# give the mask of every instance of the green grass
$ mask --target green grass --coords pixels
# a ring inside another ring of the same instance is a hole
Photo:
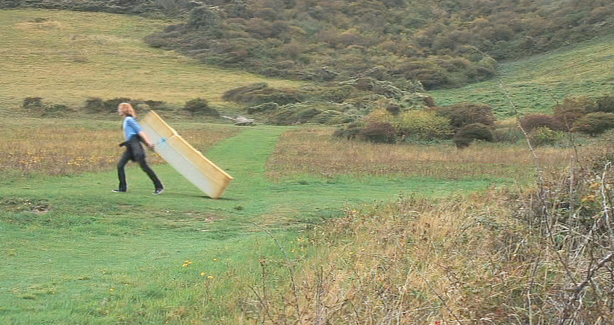
[[[148,100],[160,100],[179,105],[188,100],[198,97],[204,98],[217,105],[228,105],[221,100],[221,96],[226,90],[256,82],[265,82],[275,87],[296,87],[302,83],[272,79],[238,71],[225,70],[204,65],[175,52],[149,48],[143,41],[144,37],[163,28],[168,23],[139,17],[113,14],[41,10],[0,10],[0,34],[2,38],[2,47],[0,51],[0,70],[2,74],[0,81],[0,111],[17,108],[26,97],[41,97],[49,102],[81,107],[88,97],[99,97],[105,99],[120,97]]]
[[[445,181],[427,178],[405,179],[390,177],[351,178],[345,177],[328,178],[305,175],[270,183],[265,176],[265,164],[274,149],[279,135],[289,128],[259,127],[248,129],[211,149],[206,155],[236,178],[221,200],[209,199],[166,164],[154,166],[168,190],[161,196],[151,196],[152,186],[146,176],[136,167],[127,169],[130,191],[124,195],[109,192],[117,183],[115,172],[83,174],[71,177],[26,178],[0,188],[0,208],[5,211],[0,217],[0,253],[4,261],[0,266],[0,323],[29,324],[57,323],[90,324],[116,322],[141,323],[184,322],[189,320],[228,323],[237,317],[236,302],[249,297],[248,286],[259,283],[260,259],[264,257],[279,265],[284,261],[280,250],[263,229],[271,231],[289,251],[292,259],[308,252],[295,239],[314,224],[339,214],[345,207],[394,200],[399,195],[441,196],[459,192],[483,189],[497,180]],[[271,275],[273,282],[288,279],[282,267]],[[39,206],[43,212],[34,212],[31,206]],[[187,267],[182,266],[186,260],[193,262]]]
[[[517,108],[522,112],[535,112],[550,113],[553,106],[567,96],[585,96],[596,97],[614,94],[614,77],[611,72],[614,67],[614,37],[608,36],[571,46],[563,49],[517,61],[502,63],[499,68],[499,75],[504,85],[508,89]],[[449,105],[460,102],[476,102],[490,104],[499,117],[511,116],[513,114],[509,102],[502,92],[497,79],[469,85],[458,89],[442,90],[430,92],[439,105]]]

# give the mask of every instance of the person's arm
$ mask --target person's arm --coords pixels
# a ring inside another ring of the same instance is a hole
[[[155,144],[152,142],[150,140],[144,131],[142,131],[138,133],[138,134],[145,143],[149,148],[153,149],[155,148]]]

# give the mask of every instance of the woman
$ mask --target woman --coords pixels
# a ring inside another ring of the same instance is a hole
[[[123,129],[126,141],[119,146],[126,146],[126,150],[118,163],[119,188],[112,192],[127,192],[127,187],[126,178],[124,169],[129,160],[137,162],[152,181],[155,187],[154,195],[160,194],[164,191],[164,187],[153,170],[147,164],[145,158],[145,152],[140,142],[143,141],[149,148],[154,149],[154,145],[143,131],[142,126],[135,120],[136,114],[131,104],[127,103],[121,103],[118,107],[118,114],[123,117]]]

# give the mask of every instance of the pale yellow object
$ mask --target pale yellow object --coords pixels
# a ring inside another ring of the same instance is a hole
[[[212,162],[187,142],[157,114],[151,110],[140,122],[143,130],[155,145],[155,151],[167,162],[181,174],[210,197],[216,199],[221,196],[229,184],[233,177],[228,174]]]

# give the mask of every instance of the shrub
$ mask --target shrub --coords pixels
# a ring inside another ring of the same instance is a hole
[[[558,131],[552,130],[551,128],[544,126],[534,129],[529,135],[529,139],[532,145],[537,146],[552,145],[563,139],[565,133]]]
[[[86,111],[94,113],[104,111],[105,107],[103,99],[98,97],[90,97],[85,101],[85,105],[84,107]]]
[[[252,114],[257,113],[261,113],[275,111],[279,108],[279,105],[275,103],[265,103],[263,104],[262,104],[247,108],[247,113]]]
[[[492,111],[492,107],[482,104],[461,103],[450,106],[432,108],[435,110],[441,115],[450,119],[451,126],[458,130],[468,125],[476,123],[490,126],[494,126],[496,119]]]
[[[120,103],[132,101],[128,98],[118,97],[119,98],[115,98],[107,100],[103,103],[105,111],[110,112],[108,113],[116,112],[118,107]]]
[[[596,102],[597,106],[597,111],[601,112],[614,113],[614,96],[608,96],[610,95],[598,98]]]
[[[467,147],[475,140],[482,140],[491,142],[494,138],[493,132],[490,126],[484,124],[478,123],[474,123],[465,126],[456,133],[454,137],[454,142],[459,149]]]
[[[329,124],[327,125],[343,123],[342,122],[343,118],[342,113],[334,110],[326,110],[316,116],[312,119],[312,122],[322,124]]]
[[[520,123],[527,133],[542,127],[546,127],[554,131],[562,131],[566,129],[565,125],[560,120],[555,117],[551,115],[543,114],[530,114],[521,118]]]
[[[507,127],[495,129],[493,132],[495,142],[517,143],[517,142],[525,139],[524,135],[520,129],[516,126],[514,127]]]
[[[579,97],[577,98],[565,98],[563,102],[554,106],[553,110],[556,117],[563,122],[567,129],[571,129],[575,122],[577,120],[588,113],[596,111],[596,103],[587,97]]]
[[[252,84],[232,89],[227,91],[223,94],[222,99],[229,101],[237,102],[242,103],[240,102],[245,102],[244,95],[250,93],[267,88],[268,88],[268,84],[264,83],[254,83]]]
[[[336,130],[333,135],[337,137],[340,137],[345,138],[349,140],[355,139],[360,133],[363,128],[364,125],[360,122],[353,122],[347,124],[341,128]]]
[[[286,108],[281,108],[274,113],[269,116],[269,123],[277,125],[290,125],[294,124],[298,121],[298,117],[296,115],[293,111]]]
[[[199,114],[209,116],[218,117],[220,116],[218,111],[208,106],[208,102],[204,99],[200,98],[197,98],[187,101],[184,106],[183,109],[187,111],[192,115]]]
[[[303,101],[303,96],[298,91],[291,89],[281,89],[269,88],[266,83],[258,83],[236,88],[228,91],[223,95],[223,99],[240,103],[253,105],[257,105],[270,102],[275,103],[281,106],[296,103]]]
[[[614,113],[596,112],[584,116],[575,121],[573,130],[593,136],[596,136],[610,129],[614,128]]]
[[[322,113],[322,111],[316,108],[311,107],[307,107],[307,108],[300,109],[300,110],[296,112],[297,118],[297,122],[300,123],[305,123],[310,121],[316,116]]]
[[[173,108],[172,106],[167,103],[163,101],[151,100],[146,100],[142,102],[147,105],[152,109],[157,110],[172,110]]]
[[[29,110],[33,110],[42,109],[44,106],[43,102],[41,97],[28,97],[23,100],[22,107],[25,109]]]
[[[413,110],[404,112],[397,119],[396,127],[398,134],[407,139],[425,140],[429,141],[431,140],[448,138],[453,134],[453,130],[450,124],[450,120],[431,111],[421,111]]]
[[[371,122],[364,128],[358,133],[358,137],[366,141],[377,143],[394,143],[396,139],[395,129],[393,125],[389,123]]]
[[[374,109],[367,115],[363,117],[363,121],[366,123],[392,123],[395,119],[394,117],[388,110],[384,109]]]
[[[200,6],[202,7],[195,8],[190,12],[188,20],[186,26],[189,28],[202,30],[207,31],[216,31],[219,27],[220,23],[220,19],[218,15],[207,5]]]

